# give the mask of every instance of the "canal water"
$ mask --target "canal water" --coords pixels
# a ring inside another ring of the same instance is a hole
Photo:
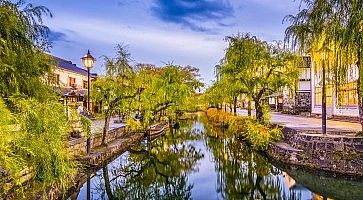
[[[284,165],[272,163],[264,156],[251,150],[248,145],[210,125],[202,116],[196,119],[183,122],[180,129],[171,131],[162,136],[151,141],[143,141],[118,157],[89,177],[88,181],[84,183],[80,189],[67,199],[135,199],[140,200],[147,199],[168,199],[172,200],[183,199],[209,200],[218,199],[280,199],[303,200],[343,199],[356,200],[363,199],[363,182],[356,180],[350,180],[342,178],[335,178],[330,175],[298,169]]]

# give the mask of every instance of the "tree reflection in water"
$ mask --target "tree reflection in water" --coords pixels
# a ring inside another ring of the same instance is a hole
[[[105,166],[102,170],[102,175],[96,176],[101,179],[94,190],[103,200],[107,194],[108,199],[190,199],[193,186],[188,183],[188,174],[196,170],[196,163],[204,156],[199,149],[197,149],[189,142],[200,139],[200,135],[193,131],[187,128],[182,128],[178,130],[174,130],[161,138],[150,142],[147,144],[141,144],[130,149],[128,154],[121,157],[118,163],[112,162],[112,165]],[[191,127],[189,125],[183,127]]]
[[[193,122],[183,122],[180,129],[173,131],[150,142],[144,142],[132,148],[99,171],[91,179],[90,199],[207,199],[264,199],[291,200],[324,199],[324,197],[315,194],[310,191],[339,199],[348,199],[338,197],[358,197],[350,199],[361,199],[360,182],[344,181],[333,178],[324,178],[311,172],[285,168],[286,173],[273,166],[266,157],[254,151],[247,145],[236,138],[231,134],[222,131],[200,118]],[[85,198],[85,185],[81,190],[79,199]]]
[[[211,125],[205,128],[205,139],[206,145],[213,156],[214,157],[215,169],[217,173],[217,192],[220,193],[223,199],[286,199],[297,200],[302,199],[298,191],[291,190],[288,192],[282,188],[284,187],[282,172],[269,163],[268,159],[260,154],[255,152],[246,144],[242,142],[231,134]],[[203,123],[207,126],[209,123]]]

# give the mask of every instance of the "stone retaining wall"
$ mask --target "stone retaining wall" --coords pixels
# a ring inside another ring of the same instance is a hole
[[[285,137],[284,141],[275,143],[271,145],[267,152],[269,156],[275,159],[286,163],[305,166],[311,168],[334,172],[344,174],[356,175],[363,176],[363,138],[359,137],[347,136],[342,134],[332,135],[329,134],[325,135],[313,133],[310,131],[305,131],[288,128],[284,128],[283,131]]]
[[[68,147],[73,154],[76,155],[85,155],[86,153],[87,141],[86,143],[87,139],[86,137],[81,137],[83,138],[72,138],[68,143]],[[124,127],[118,127],[120,128],[116,128],[109,131],[107,138],[107,143],[115,140],[116,139],[124,136],[127,135],[127,132],[126,132]],[[98,135],[94,135],[91,139],[91,148],[94,148],[100,146],[102,141],[102,134],[96,134]]]

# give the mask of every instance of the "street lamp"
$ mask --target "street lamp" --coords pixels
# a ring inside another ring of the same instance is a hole
[[[87,109],[89,113],[91,109],[90,108],[90,69],[93,67],[94,63],[96,60],[90,53],[89,49],[86,55],[85,55],[81,58],[83,65],[87,68],[88,76],[88,83],[87,81],[88,86],[88,90]],[[90,152],[90,136],[88,136],[87,139],[87,154],[91,153]]]

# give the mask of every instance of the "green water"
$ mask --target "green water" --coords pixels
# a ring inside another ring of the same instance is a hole
[[[331,176],[299,169],[283,165],[276,167],[264,156],[252,151],[250,147],[232,136],[222,132],[218,129],[213,127],[201,118],[184,122],[180,129],[169,132],[165,135],[151,141],[146,139],[118,157],[89,177],[88,181],[82,184],[78,191],[74,192],[68,199],[171,199],[199,199],[203,200],[224,199],[292,199],[296,200],[325,199],[363,199],[363,183],[359,181],[349,180],[341,178],[335,178]]]

